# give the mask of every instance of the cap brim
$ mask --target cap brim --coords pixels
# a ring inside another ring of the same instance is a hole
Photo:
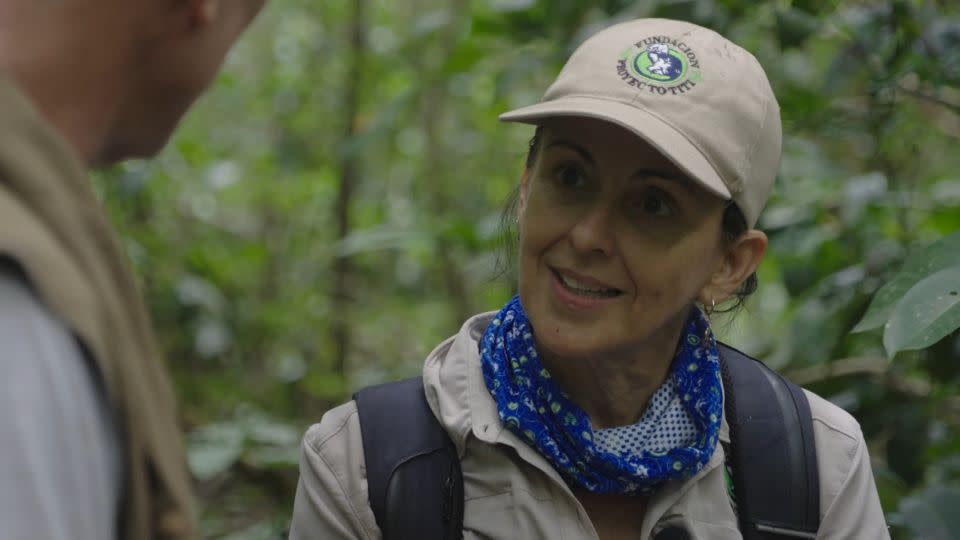
[[[714,168],[699,149],[680,132],[654,114],[620,102],[587,97],[577,96],[543,102],[511,111],[498,116],[501,121],[540,125],[543,120],[554,117],[586,117],[612,122],[632,132],[655,148],[672,162],[690,178],[711,193],[723,199],[731,199],[732,195]]]

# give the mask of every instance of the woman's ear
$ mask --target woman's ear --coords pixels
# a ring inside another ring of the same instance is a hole
[[[718,304],[736,293],[742,284],[758,267],[766,250],[768,241],[764,232],[755,229],[751,229],[744,233],[730,245],[725,248],[722,261],[708,282],[701,291],[698,299],[705,305]]]

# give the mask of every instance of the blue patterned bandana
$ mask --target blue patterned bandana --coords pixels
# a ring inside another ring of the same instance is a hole
[[[594,444],[595,434],[588,415],[561,390],[541,363],[535,347],[533,331],[517,295],[490,322],[480,342],[480,356],[485,383],[496,402],[502,423],[547,459],[568,483],[585,488],[590,492],[627,495],[648,494],[665,481],[686,479],[700,471],[714,453],[722,414],[722,394],[718,351],[707,320],[699,310],[692,309],[680,341],[667,382],[675,386],[676,395],[696,429],[692,444],[668,448],[646,447],[611,452],[610,446]]]

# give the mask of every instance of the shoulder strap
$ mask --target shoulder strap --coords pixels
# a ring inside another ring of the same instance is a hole
[[[819,486],[817,462],[809,404],[802,389],[756,360],[724,344],[720,344],[721,369],[725,388],[725,409],[730,429],[732,474],[741,530],[745,540],[766,540],[796,538],[816,538],[819,522]]]
[[[365,388],[354,395],[360,420],[370,503],[385,540],[453,540],[462,538],[463,504],[463,484],[459,458],[452,442],[428,406],[421,377]]]

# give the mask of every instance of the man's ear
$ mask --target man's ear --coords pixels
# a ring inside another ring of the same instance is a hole
[[[219,0],[184,0],[188,10],[188,20],[191,28],[205,27],[211,24],[217,16],[219,8]]]
[[[155,19],[164,33],[180,34],[185,32],[189,32],[206,27],[213,23],[218,15],[221,0],[164,0],[158,3],[163,6],[164,12],[161,16]]]
[[[218,15],[221,0],[155,0],[151,3],[158,8],[149,16],[145,16],[148,35],[165,40],[174,37],[179,37],[196,31],[212,24]]]
[[[734,295],[741,285],[758,267],[766,250],[768,241],[766,236],[762,231],[751,229],[743,234],[730,245],[726,247],[721,263],[699,295],[699,300],[706,306],[721,302]]]

